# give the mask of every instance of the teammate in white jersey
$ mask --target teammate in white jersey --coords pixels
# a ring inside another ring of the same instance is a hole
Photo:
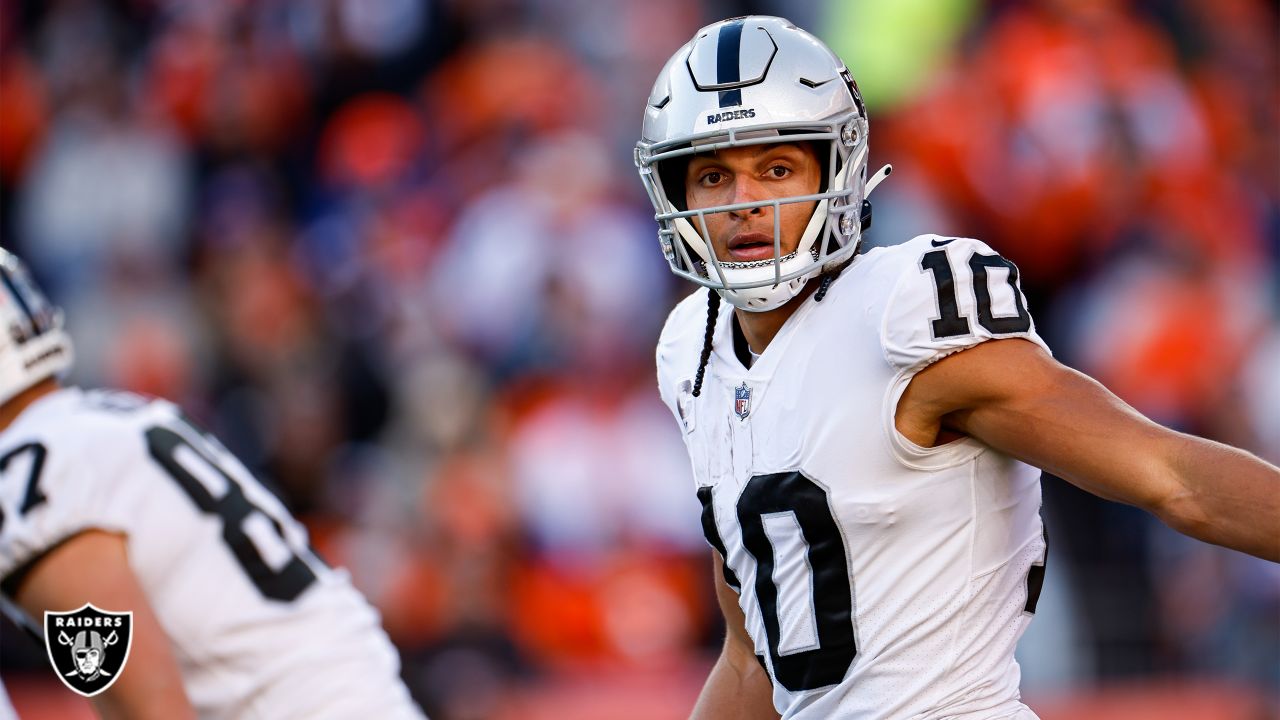
[[[1171,431],[1148,421],[1090,379],[1055,362],[1037,334],[1012,264],[978,240],[927,235],[855,255],[871,211],[865,198],[890,168],[867,177],[868,119],[858,89],[842,62],[817,39],[780,18],[746,16],[709,25],[675,53],[659,76],[648,101],[635,163],[657,211],[660,244],[675,273],[703,286],[673,310],[656,349],[661,395],[679,422],[690,454],[729,636],[693,713],[698,718],[982,719],[1035,717],[1020,701],[1014,647],[1035,609],[1047,555],[1039,508],[1039,466],[1101,496],[1138,505],[1190,536],[1280,561],[1280,471],[1243,451]]]
[[[9,700],[6,689],[1,681],[0,684],[0,720],[18,720],[17,714]]]
[[[92,700],[103,716],[137,718],[241,718],[254,719],[423,718],[398,677],[398,655],[380,626],[378,615],[351,584],[346,573],[328,568],[309,548],[306,532],[272,493],[214,438],[189,423],[174,404],[129,394],[62,388],[54,376],[70,366],[72,349],[59,312],[38,291],[15,256],[0,249],[0,588],[5,606],[36,634],[42,634],[44,611],[74,611],[88,602],[103,610],[133,612],[133,635],[127,661],[113,685]]]

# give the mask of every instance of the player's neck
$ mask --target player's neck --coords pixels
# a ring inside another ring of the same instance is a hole
[[[739,325],[751,351],[757,355],[762,354],[787,320],[802,306],[805,301],[818,287],[818,283],[810,281],[797,296],[781,306],[772,310],[763,312],[752,312],[734,308]]]
[[[25,409],[38,400],[47,395],[57,391],[61,387],[56,379],[51,377],[44,380],[20,392],[0,407],[0,431],[7,429]]]

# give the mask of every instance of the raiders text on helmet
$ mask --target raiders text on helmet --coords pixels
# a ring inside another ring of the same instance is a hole
[[[862,99],[843,62],[819,40],[780,17],[754,16],[724,20],[703,28],[670,58],[656,81],[646,107],[641,138],[635,149],[635,163],[656,210],[661,248],[675,274],[716,290],[736,307],[753,311],[773,310],[797,295],[809,279],[839,266],[854,254],[861,236],[863,200],[887,168],[869,183],[866,176],[868,123]],[[828,148],[823,183],[817,194],[686,210],[680,176],[674,170],[693,154],[747,145],[811,141]],[[731,263],[715,257],[705,225],[706,214],[772,206],[775,219],[773,260]],[[782,256],[777,220],[780,205],[818,202],[794,253]]]

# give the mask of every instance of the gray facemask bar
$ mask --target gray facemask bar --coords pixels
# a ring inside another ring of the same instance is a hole
[[[802,196],[793,196],[771,200],[742,203],[659,215],[660,220],[698,217],[696,228],[709,249],[708,256],[716,271],[720,284],[691,270],[676,269],[676,274],[704,286],[736,290],[778,285],[812,271],[811,267],[781,275],[781,262],[786,259],[781,252],[780,205],[836,199],[851,196],[856,190],[841,190]],[[705,215],[770,206],[773,210],[774,258],[764,261],[774,265],[774,276],[772,280],[732,283],[727,281],[723,273],[723,264],[734,267],[736,263],[723,263],[716,256],[705,220]],[[696,268],[702,259],[694,260],[688,253],[688,245],[684,243],[675,229],[664,225],[659,231],[661,235],[670,239],[676,251],[687,268]],[[825,254],[816,247],[809,251],[815,256],[814,262],[835,262],[846,258],[856,246],[851,243],[830,254]],[[828,216],[850,212],[847,206],[828,206],[825,211]],[[835,232],[835,226],[828,222],[826,236],[829,240]]]
[[[811,250],[815,264],[832,265],[843,261],[856,250],[857,242],[843,243],[839,220],[832,222],[832,217],[862,210],[847,203],[837,205],[836,201],[857,195],[866,179],[849,177],[850,187],[814,194],[656,214],[655,218],[660,224],[659,235],[664,246],[670,247],[679,265],[672,263],[675,274],[703,286],[716,289],[741,290],[776,285],[812,272],[813,264],[785,274],[780,273],[782,262],[792,256],[783,257],[781,253],[780,206],[784,204],[828,201],[814,210],[827,213],[824,236],[816,239]],[[743,129],[714,130],[636,150],[636,164],[640,168],[645,187],[655,207],[670,206],[661,178],[653,169],[661,161],[728,148],[763,144],[826,141],[830,143],[826,184],[835,185],[840,174],[849,172],[848,160],[865,144],[865,135],[853,139],[845,137],[845,129],[860,116],[854,111],[820,125],[825,130],[816,130],[812,121],[766,124]],[[774,266],[773,278],[759,281],[731,283],[726,279],[721,261],[716,256],[705,221],[706,214],[770,207],[774,210],[774,256],[770,261]],[[687,245],[674,225],[676,219],[698,217],[696,230],[707,248],[707,256],[715,270],[716,280],[697,270],[706,264],[691,256]],[[782,130],[800,131],[781,135]],[[832,246],[839,248],[834,252],[826,252]]]

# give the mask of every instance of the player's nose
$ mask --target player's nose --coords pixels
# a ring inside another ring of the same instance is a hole
[[[743,173],[735,176],[732,196],[729,202],[736,204],[757,202],[768,199],[763,186],[759,181],[747,174]],[[734,215],[762,215],[766,210],[770,209],[769,206],[759,206],[733,211]]]

